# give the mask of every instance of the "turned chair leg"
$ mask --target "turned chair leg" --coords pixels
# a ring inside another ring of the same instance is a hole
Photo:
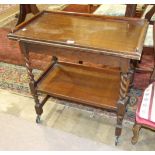
[[[135,123],[132,130],[133,130],[133,136],[131,142],[132,144],[136,144],[138,140],[139,136],[139,132],[141,128],[141,125]]]

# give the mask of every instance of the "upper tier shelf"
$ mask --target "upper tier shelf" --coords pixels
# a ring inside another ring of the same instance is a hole
[[[85,49],[105,54],[134,59],[140,60],[144,41],[148,24],[147,20],[135,18],[119,17],[113,17],[100,15],[96,15],[75,13],[61,12],[43,11],[28,21],[23,23],[16,27],[14,31],[8,35],[9,38],[28,41],[39,43],[48,43],[52,45],[57,46],[64,45],[71,48],[75,47],[82,50],[86,50]]]

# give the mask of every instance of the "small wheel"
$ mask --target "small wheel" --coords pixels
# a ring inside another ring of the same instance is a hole
[[[131,96],[129,100],[129,104],[132,106],[134,106],[137,102],[138,101],[137,97],[133,96]]]
[[[36,119],[36,123],[38,123],[38,125],[41,121],[40,115],[37,115]]]
[[[115,146],[117,146],[117,145],[119,141],[118,142],[119,136],[116,136],[115,142]]]

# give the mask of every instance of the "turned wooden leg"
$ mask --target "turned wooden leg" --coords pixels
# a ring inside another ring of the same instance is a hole
[[[120,137],[122,130],[122,124],[125,112],[126,112],[126,106],[128,99],[126,98],[123,100],[119,100],[118,105],[117,119],[117,123],[115,131],[115,137],[116,135],[115,144],[116,146],[118,143],[118,138]]]
[[[134,84],[133,86],[134,80],[134,76],[135,70],[134,65],[131,69],[130,67],[129,74],[128,72],[130,80],[129,89],[133,88]]]
[[[117,123],[115,131],[116,141],[115,140],[115,145],[117,145],[119,136],[121,135],[122,129],[122,124],[124,116],[126,109],[126,105],[128,101],[128,97],[127,95],[130,82],[129,74],[127,73],[121,73],[121,77],[120,90],[120,95],[118,103],[117,119]]]
[[[34,76],[32,72],[32,69],[30,63],[29,57],[29,53],[27,52],[28,53],[24,54],[24,57],[27,70],[29,78],[29,85],[31,93],[35,101],[35,108],[37,115],[39,115],[40,116],[43,112],[43,110],[41,106],[39,101],[37,92],[35,88],[35,83]]]
[[[27,71],[29,79],[29,84],[30,90],[35,102],[35,109],[38,116],[37,117],[36,122],[39,123],[40,121],[40,116],[43,112],[43,110],[41,104],[40,104],[38,96],[37,91],[35,88],[35,83],[34,76],[32,72],[31,64],[29,58],[29,53],[26,47],[23,43],[20,42],[19,45],[20,43],[20,47],[23,52],[24,56],[25,64]]]
[[[135,70],[134,65],[133,65],[131,69],[130,69],[128,74],[129,74],[130,83],[129,85],[128,96],[129,96],[128,105],[129,103],[131,107],[132,106],[136,104],[138,100],[137,96],[131,92],[131,90],[134,86],[134,84],[133,83]]]
[[[154,66],[153,71],[150,78],[150,83],[154,81],[155,81],[155,68]]]
[[[141,125],[135,123],[132,130],[133,130],[133,136],[131,142],[133,145],[137,143],[139,136],[139,132],[141,128]]]
[[[33,13],[34,15],[39,12],[39,10],[36,5],[37,4],[20,4],[19,8],[20,7],[19,15],[18,16],[18,20],[16,25],[18,25],[24,21],[25,21],[25,19],[28,13]]]
[[[128,17],[135,17],[136,13],[136,10],[137,4],[125,4],[127,5],[126,8],[125,16]]]

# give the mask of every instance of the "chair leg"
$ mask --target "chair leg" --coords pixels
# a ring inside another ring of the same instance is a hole
[[[133,136],[131,142],[133,145],[137,143],[139,136],[139,132],[141,128],[141,125],[135,123],[132,130],[133,130]]]
[[[151,75],[149,83],[150,81],[150,83],[154,81],[155,81],[155,66]]]

